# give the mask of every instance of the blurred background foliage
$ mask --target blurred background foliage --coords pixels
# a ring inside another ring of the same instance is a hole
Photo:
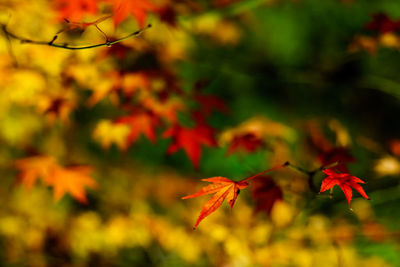
[[[400,66],[400,5],[397,0],[370,1],[366,0],[209,0],[205,1],[139,0],[134,1],[96,0],[51,1],[0,0],[0,17],[3,33],[0,43],[0,258],[1,266],[371,266],[399,266],[400,196],[400,127],[398,123],[400,88],[399,70]],[[367,182],[363,187],[372,200],[368,202],[355,193],[350,210],[341,190],[336,187],[331,198],[327,193],[317,194],[324,175],[318,171],[313,177],[288,169],[278,170],[265,179],[270,182],[262,198],[250,189],[243,190],[233,210],[226,205],[204,220],[195,232],[192,227],[206,198],[180,200],[182,196],[196,192],[202,185],[201,178],[224,176],[236,181],[287,161],[309,171],[339,160],[344,161],[352,174]],[[24,43],[11,35],[31,40],[48,42],[62,29],[54,43],[82,46],[118,39],[144,27],[146,22],[153,25],[141,34],[109,47],[80,50],[72,50]],[[85,25],[80,22],[92,22],[100,18],[106,18],[97,24]]]

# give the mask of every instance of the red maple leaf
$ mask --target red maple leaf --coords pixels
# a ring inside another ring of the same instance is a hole
[[[374,14],[372,17],[372,21],[366,25],[366,29],[370,30],[375,31],[382,34],[392,32],[399,29],[399,22],[394,21],[387,16],[388,15],[381,13],[377,13],[379,14]]]
[[[347,200],[350,208],[350,204],[352,197],[352,191],[351,187],[360,193],[364,198],[369,199],[367,195],[360,184],[365,182],[360,179],[347,173],[337,173],[331,169],[327,169],[323,171],[327,176],[322,182],[321,186],[320,193],[332,188],[337,185],[341,188],[345,195]]]
[[[164,138],[172,137],[173,141],[167,150],[167,154],[171,154],[176,153],[179,149],[183,149],[193,164],[195,168],[198,168],[202,152],[202,144],[211,147],[216,146],[216,142],[214,136],[214,130],[210,127],[200,120],[197,120],[195,128],[187,128],[180,125],[176,124],[169,129],[164,132],[163,135]]]
[[[252,198],[256,201],[256,207],[255,212],[265,211],[267,215],[271,215],[270,214],[275,202],[283,199],[283,192],[280,186],[279,187],[272,178],[268,176],[259,176],[254,179],[251,185]]]
[[[62,20],[66,19],[76,21],[80,21],[88,14],[96,14],[98,11],[98,0],[57,0],[56,3],[56,9],[58,10],[59,14],[59,19]]]
[[[213,110],[217,110],[223,113],[228,113],[229,110],[227,106],[223,101],[223,100],[216,96],[212,95],[206,95],[196,94],[194,97],[200,106],[200,111],[205,115],[207,116],[211,114]]]
[[[115,123],[121,123],[126,124],[131,126],[131,131],[127,138],[127,147],[137,140],[141,134],[145,135],[150,141],[155,142],[156,140],[156,136],[155,129],[158,124],[158,119],[153,115],[147,112],[134,112],[128,116],[122,117],[116,119]]]
[[[153,12],[157,11],[158,7],[148,0],[105,0],[113,5],[114,21],[114,25],[117,26],[131,14],[134,16],[140,27],[144,27],[148,11],[153,11]]]
[[[226,198],[231,208],[232,209],[235,202],[241,189],[247,188],[249,181],[268,172],[279,169],[288,165],[286,164],[276,166],[249,177],[240,181],[236,182],[224,177],[214,177],[201,180],[213,183],[209,185],[204,187],[194,194],[183,197],[181,199],[187,199],[205,195],[210,194],[214,194],[212,198],[203,205],[199,216],[193,228],[195,229],[203,219],[212,213],[219,208]]]

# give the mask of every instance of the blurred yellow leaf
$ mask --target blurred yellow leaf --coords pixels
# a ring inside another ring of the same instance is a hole
[[[386,156],[376,161],[374,168],[375,172],[380,176],[391,175],[395,175],[400,173],[400,162],[397,158],[390,156]]]
[[[127,149],[127,138],[131,130],[130,126],[126,124],[114,123],[108,120],[101,120],[97,125],[93,133],[93,138],[100,142],[103,148],[109,148],[111,144],[115,143],[120,149]]]
[[[294,216],[294,212],[292,207],[286,202],[279,200],[275,202],[271,212],[271,217],[272,221],[276,226],[280,228],[287,227],[292,221]]]

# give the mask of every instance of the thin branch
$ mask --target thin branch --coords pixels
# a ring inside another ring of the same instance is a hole
[[[278,165],[266,170],[249,177],[241,181],[241,182],[245,182],[253,179],[268,172],[283,168],[290,165],[290,163],[288,162],[285,163],[281,165]]]
[[[5,34],[6,34],[7,38],[10,38],[18,40],[22,43],[26,43],[30,44],[41,45],[49,46],[63,49],[74,50],[81,50],[107,46],[108,47],[112,46],[114,44],[121,42],[125,40],[139,35],[146,30],[152,27],[152,26],[153,25],[149,24],[145,27],[126,36],[116,40],[112,41],[106,41],[103,43],[93,45],[85,46],[72,46],[68,44],[56,44],[52,42],[54,42],[56,38],[54,38],[50,41],[37,41],[21,37],[15,34],[8,31],[6,25],[2,24],[1,23],[1,27]]]
[[[14,67],[18,67],[18,63],[14,52],[12,47],[10,37],[5,30],[5,28],[2,28],[4,34],[6,38],[8,52],[11,57],[13,61]]]

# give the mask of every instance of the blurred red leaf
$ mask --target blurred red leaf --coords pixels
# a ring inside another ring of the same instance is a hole
[[[267,215],[270,215],[272,209],[274,204],[278,200],[283,200],[283,194],[282,190],[275,182],[271,177],[267,176],[260,176],[255,178],[251,184],[251,190],[253,199],[256,201],[256,212],[265,211]]]
[[[247,133],[245,134],[239,135],[234,137],[229,146],[228,150],[228,154],[231,154],[238,151],[254,152],[255,151],[259,148],[263,147],[265,144],[263,140],[259,137],[256,135],[252,133]]]
[[[390,32],[392,32],[399,29],[399,22],[394,21],[387,16],[386,14],[382,13],[377,13],[379,14],[374,14],[372,17],[372,21],[368,23],[365,27],[369,30],[375,31],[382,34]]]
[[[193,228],[195,229],[202,220],[220,207],[226,198],[232,210],[234,204],[241,189],[247,188],[248,183],[243,181],[236,182],[224,177],[214,177],[206,179],[202,179],[202,181],[206,181],[212,183],[212,184],[204,187],[194,194],[183,197],[181,198],[184,199],[192,198],[209,194],[214,194],[212,198],[207,202],[203,205],[199,216]]]
[[[131,127],[131,131],[127,138],[127,147],[137,140],[141,134],[145,135],[150,141],[155,142],[156,140],[156,136],[155,129],[158,124],[158,119],[152,114],[148,112],[140,111],[134,111],[128,116],[121,117],[115,120],[115,123],[121,123],[129,125]]]
[[[179,149],[183,149],[193,164],[195,168],[198,168],[202,152],[202,145],[204,145],[212,147],[216,145],[216,142],[214,136],[214,130],[203,122],[202,120],[198,119],[196,121],[196,126],[193,128],[187,128],[180,125],[176,124],[169,129],[164,132],[163,135],[164,138],[172,137],[173,141],[167,150],[167,154],[171,154],[176,153]]]
[[[100,1],[94,0],[57,0],[56,3],[56,7],[59,13],[59,19],[62,20],[66,19],[74,21],[80,21],[88,14],[96,14],[98,10],[98,2]]]
[[[105,0],[113,5],[114,21],[114,25],[118,25],[124,20],[131,14],[134,16],[140,27],[144,27],[148,11],[153,11],[153,12],[157,11],[158,7],[148,0],[122,1],[124,0]]]
[[[400,140],[396,139],[392,140],[391,140],[389,144],[390,151],[391,151],[393,155],[398,156],[400,156]]]
[[[169,5],[168,5],[158,9],[158,12],[157,12],[161,20],[174,27],[176,27],[177,26],[176,21],[177,14],[173,7]]]
[[[205,114],[204,115],[208,116],[213,112],[211,111],[217,110],[223,113],[228,113],[229,110],[227,106],[224,102],[223,100],[216,96],[212,95],[206,95],[196,94],[194,97],[200,106],[200,111]]]
[[[320,193],[332,188],[337,185],[341,188],[345,195],[348,202],[349,208],[352,197],[352,188],[359,192],[364,198],[369,199],[369,198],[359,183],[366,183],[358,178],[347,173],[337,173],[331,169],[327,169],[323,171],[327,176],[322,182],[321,186]]]

